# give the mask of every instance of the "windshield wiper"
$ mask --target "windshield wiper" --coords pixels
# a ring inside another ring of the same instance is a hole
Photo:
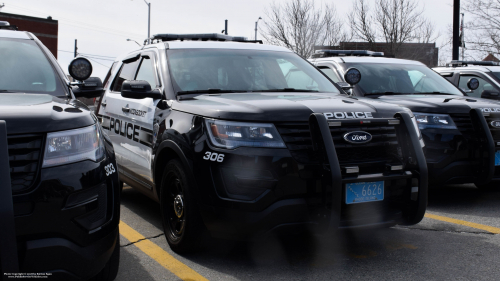
[[[237,90],[231,90],[213,89],[207,89],[205,90],[198,90],[182,91],[178,91],[177,94],[180,95],[190,94],[201,93],[208,93],[206,94],[215,93],[236,93],[245,92],[247,91]]]
[[[454,95],[454,94],[443,92],[433,91],[435,92],[420,92],[412,93],[416,95],[423,94],[432,94],[447,95]],[[457,96],[459,96],[458,94]]]
[[[288,88],[285,88],[281,89],[275,89],[257,90],[253,90],[250,92],[318,92],[318,90],[308,90],[302,89]]]
[[[405,93],[393,92],[387,91],[389,92],[385,92],[369,93],[365,93],[364,96],[377,95],[402,95],[411,94],[409,93]]]

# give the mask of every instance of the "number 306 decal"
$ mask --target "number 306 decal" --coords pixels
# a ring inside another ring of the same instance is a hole
[[[108,176],[114,173],[115,171],[115,169],[112,163],[108,165],[107,165],[104,167],[106,172],[106,176]]]
[[[225,154],[220,154],[213,152],[213,153],[208,151],[204,154],[206,155],[202,158],[205,160],[215,161],[219,162],[223,162]]]

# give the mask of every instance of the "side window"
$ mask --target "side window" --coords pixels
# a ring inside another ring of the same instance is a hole
[[[478,97],[480,97],[482,92],[485,90],[494,90],[494,88],[490,83],[483,79],[477,76],[471,75],[461,75],[459,81],[459,88],[466,90],[469,90],[467,83],[471,78],[475,78],[479,80],[479,87],[471,93],[468,93],[469,96]]]
[[[139,68],[137,75],[134,80],[142,80],[146,81],[151,85],[152,89],[154,89],[158,86],[155,78],[156,74],[153,64],[153,60],[152,60],[148,57],[144,57]]]
[[[124,81],[127,80],[134,80],[137,69],[137,66],[140,61],[141,60],[136,60],[136,61],[128,63],[123,65],[114,82],[112,91],[117,92],[121,92],[121,88]]]
[[[314,81],[313,81],[311,77],[304,72],[295,67],[291,69],[290,69],[288,73],[285,78],[288,86],[290,88],[308,90],[318,90],[318,84]]]
[[[326,66],[320,66],[319,69],[329,77],[332,81],[336,83],[341,82],[340,78],[337,75],[334,70]]]

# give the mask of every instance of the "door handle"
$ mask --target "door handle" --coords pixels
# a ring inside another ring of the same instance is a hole
[[[129,112],[130,110],[130,108],[126,107],[122,107],[122,111],[125,112]]]
[[[107,104],[106,101],[105,101],[100,104],[104,107],[106,107]]]

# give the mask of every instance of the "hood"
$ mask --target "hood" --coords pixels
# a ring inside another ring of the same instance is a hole
[[[237,93],[233,94],[218,94],[200,95],[188,98],[184,97],[179,101],[173,102],[172,109],[211,118],[231,120],[260,121],[307,121],[312,113],[331,113],[331,119],[360,118],[370,117],[377,118],[392,118],[395,113],[407,110],[401,107],[366,98],[354,98],[340,94],[314,93]]]
[[[88,109],[71,100],[67,100],[44,94],[27,94],[19,93],[15,94],[7,93],[2,93],[0,96],[0,120],[6,121],[8,135],[14,134],[41,133],[72,129],[91,125],[95,123],[94,119]]]
[[[382,101],[406,107],[415,112],[436,113],[469,113],[471,109],[476,108],[489,112],[496,109],[500,110],[500,102],[492,100],[464,96],[442,95],[437,95],[433,94],[431,95],[391,95],[381,96],[377,98],[374,98],[374,100]]]

